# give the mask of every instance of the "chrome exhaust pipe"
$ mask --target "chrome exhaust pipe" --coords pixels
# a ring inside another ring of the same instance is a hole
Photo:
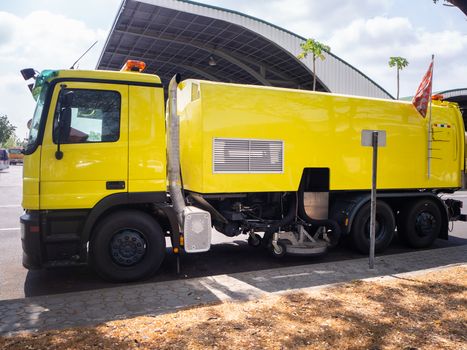
[[[169,192],[175,213],[184,238],[184,250],[188,253],[204,252],[210,250],[212,225],[210,213],[202,209],[192,206],[186,206],[185,199],[183,194],[181,185],[180,152],[180,127],[179,118],[177,112],[177,91],[180,80],[180,74],[176,74],[171,80],[168,87],[167,113],[166,118],[167,142],[167,175],[169,183]]]
[[[168,105],[166,119],[166,129],[168,133],[167,142],[167,169],[169,185],[169,191],[173,207],[177,215],[177,218],[181,227],[183,226],[183,212],[186,206],[184,197],[182,193],[180,171],[180,157],[179,134],[179,118],[177,114],[177,90],[180,79],[180,74],[177,73],[170,81],[168,88]]]

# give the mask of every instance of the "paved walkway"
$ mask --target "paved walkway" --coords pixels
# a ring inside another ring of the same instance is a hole
[[[368,258],[322,263],[234,274],[142,284],[88,291],[11,300],[0,301],[0,335],[13,334],[20,331],[31,331],[52,329],[91,324],[141,315],[155,315],[171,312],[177,309],[200,304],[231,300],[242,300],[258,298],[265,295],[312,288],[318,288],[331,284],[360,279],[411,272],[453,264],[462,264],[466,262],[467,254],[467,245],[455,247],[443,248],[377,257],[374,270],[368,270]]]

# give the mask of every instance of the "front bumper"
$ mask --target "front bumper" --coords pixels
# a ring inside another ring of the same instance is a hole
[[[25,268],[30,269],[40,269],[42,266],[42,251],[40,227],[40,217],[39,212],[27,212],[20,217],[21,231],[21,239],[22,243],[23,255],[22,263]]]

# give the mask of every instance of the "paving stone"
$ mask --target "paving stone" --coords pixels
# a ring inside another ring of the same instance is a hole
[[[300,289],[308,290],[331,284],[406,272],[415,273],[420,270],[451,264],[465,264],[467,255],[467,245],[455,247],[412,252],[375,258],[375,270],[369,270],[367,258],[327,263],[315,263],[307,265],[191,279],[182,279],[166,282],[158,282],[127,286],[121,286],[95,291],[90,291],[3,301],[0,302],[0,335],[14,334],[15,332],[54,329],[80,325],[94,324],[109,320],[126,318],[138,315],[157,315],[184,307],[223,300],[256,298],[272,293],[282,294],[290,290]]]

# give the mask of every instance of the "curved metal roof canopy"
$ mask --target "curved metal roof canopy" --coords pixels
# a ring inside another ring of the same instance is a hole
[[[453,89],[439,92],[436,93],[443,95],[443,99],[447,101],[459,103],[458,104],[463,117],[464,123],[465,124],[467,130],[467,88],[461,88],[457,89]]]
[[[185,78],[191,78],[240,83],[306,89],[312,89],[311,59],[300,61],[295,57],[300,51],[300,45],[305,39],[285,30],[255,18],[236,12],[189,1],[171,0],[123,0],[97,65],[97,69],[119,70],[128,59],[137,59],[145,61],[147,65],[146,72],[159,75],[165,84],[177,72]],[[332,54],[326,54],[326,59],[317,63],[317,90],[382,98],[393,98],[390,94],[362,73]]]

